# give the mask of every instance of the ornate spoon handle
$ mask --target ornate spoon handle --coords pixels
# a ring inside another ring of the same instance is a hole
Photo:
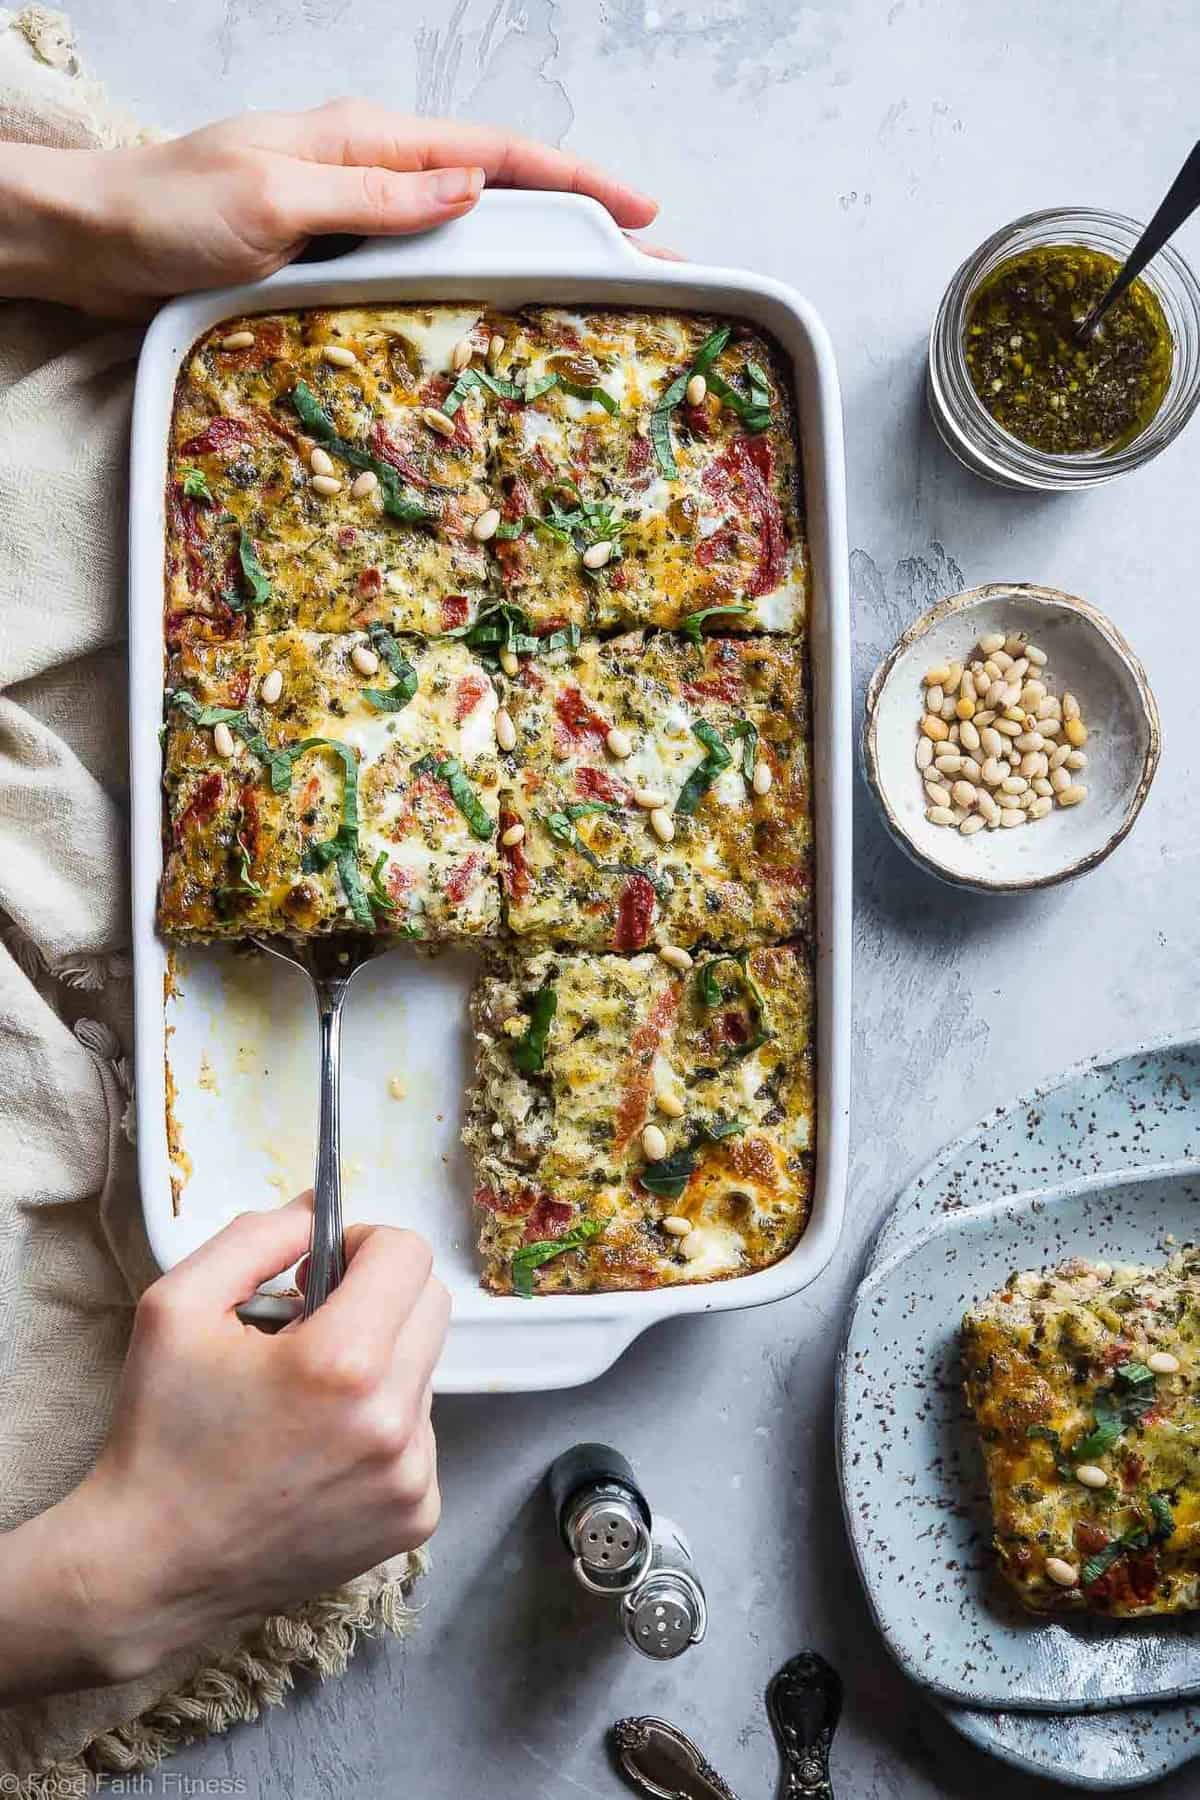
[[[781,1800],[834,1800],[829,1767],[829,1752],[842,1707],[842,1681],[827,1661],[816,1653],[804,1653],[793,1658],[774,1675],[767,1691],[767,1711],[779,1745],[784,1777]]]
[[[694,1743],[673,1725],[655,1716],[621,1718],[612,1728],[612,1740],[618,1766],[632,1784],[650,1800],[737,1800],[737,1796],[714,1770]]]

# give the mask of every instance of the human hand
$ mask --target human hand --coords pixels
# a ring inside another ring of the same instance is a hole
[[[93,1679],[121,1680],[149,1671],[173,1650],[202,1642],[238,1618],[269,1613],[337,1585],[431,1535],[440,1511],[429,1385],[449,1316],[449,1295],[432,1273],[429,1247],[411,1232],[357,1226],[347,1233],[345,1281],[313,1316],[271,1337],[241,1323],[234,1309],[262,1280],[294,1262],[308,1244],[311,1195],[273,1213],[245,1214],[151,1287],[140,1303],[109,1440],[93,1472],[74,1493],[40,1520],[30,1548],[65,1559],[71,1589],[84,1598],[78,1626],[89,1654]]]
[[[32,293],[111,316],[142,317],[165,295],[262,278],[290,260],[315,233],[398,235],[422,230],[459,217],[473,207],[484,185],[569,191],[597,198],[624,228],[645,226],[655,217],[656,203],[572,155],[492,127],[407,116],[366,101],[339,100],[303,113],[250,113],[160,144],[93,152],[7,147],[0,169],[0,223],[21,234],[29,232],[28,207],[36,207],[41,271],[33,283],[0,267],[0,293]],[[3,192],[5,171],[23,183],[25,208]]]

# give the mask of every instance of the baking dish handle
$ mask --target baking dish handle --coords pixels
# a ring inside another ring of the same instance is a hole
[[[435,263],[439,276],[468,275],[543,278],[569,258],[573,277],[622,274],[632,266],[644,267],[644,257],[598,202],[583,196],[535,191],[498,189],[485,191],[476,206],[459,220],[409,237],[372,239],[322,269],[330,276],[344,274],[358,282],[377,271],[390,277],[404,276],[411,265],[413,274],[427,275]],[[280,270],[267,285],[287,280],[288,269]]]

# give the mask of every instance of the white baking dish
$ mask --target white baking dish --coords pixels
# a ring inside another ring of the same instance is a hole
[[[832,1254],[843,1219],[849,1098],[851,746],[847,545],[840,401],[832,347],[814,309],[788,287],[744,272],[651,260],[634,249],[597,204],[571,196],[495,192],[464,220],[428,235],[367,245],[336,263],[293,266],[256,286],[186,297],[164,308],[147,332],[138,370],[132,436],[130,534],[130,650],[132,833],[139,1173],[147,1231],[159,1265],[167,1269],[241,1209],[271,1205],[310,1179],[315,1117],[315,1016],[303,977],[270,959],[241,958],[227,949],[195,949],[179,958],[178,995],[163,1002],[168,950],[154,929],[161,851],[164,499],[168,430],[177,371],[192,342],[215,322],[243,311],[411,300],[486,299],[508,308],[530,302],[607,303],[713,310],[746,318],[774,333],[794,364],[812,562],[811,657],[813,667],[817,963],[817,1161],[812,1221],[793,1253],[767,1270],[722,1282],[646,1292],[520,1300],[481,1291],[473,1252],[469,1166],[456,1140],[470,1053],[465,1001],[472,959],[463,952],[427,961],[402,951],[381,958],[355,980],[344,1030],[343,1132],[347,1216],[414,1227],[433,1243],[437,1269],[454,1296],[454,1319],[436,1383],[441,1392],[541,1389],[577,1384],[599,1375],[644,1328],[666,1316],[750,1306],[794,1294],[818,1276]],[[166,1118],[167,1055],[177,1087],[175,1114],[191,1168],[175,1210]],[[393,1075],[408,1091],[399,1101],[388,1090]]]

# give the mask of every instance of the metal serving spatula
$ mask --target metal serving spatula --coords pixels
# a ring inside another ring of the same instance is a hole
[[[351,979],[366,962],[392,946],[390,940],[359,936],[339,936],[299,940],[263,936],[250,939],[260,949],[302,970],[311,981],[317,1005],[319,1024],[319,1100],[318,1135],[314,1181],[314,1204],[302,1317],[308,1318],[338,1285],[344,1273],[340,1148],[340,1027],[342,1007]]]
[[[815,1652],[796,1655],[775,1674],[766,1692],[767,1712],[777,1740],[781,1762],[780,1800],[834,1800],[829,1769],[829,1752],[842,1707],[842,1681],[829,1663]],[[613,1750],[619,1769],[639,1792],[653,1800],[737,1800],[737,1796],[687,1736],[667,1721],[650,1715],[619,1720],[612,1729]]]

